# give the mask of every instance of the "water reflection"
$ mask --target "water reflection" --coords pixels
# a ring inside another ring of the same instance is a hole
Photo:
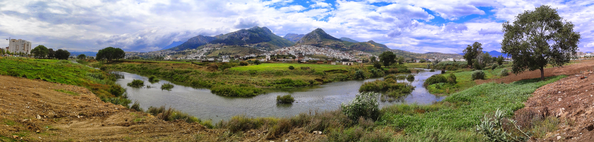
[[[160,86],[170,82],[163,80],[153,83],[148,83],[148,78],[139,75],[123,72],[118,72],[125,77],[116,80],[116,82],[127,89],[128,96],[131,100],[139,102],[142,108],[146,109],[150,106],[163,106],[172,107],[200,118],[203,119],[211,119],[215,122],[238,115],[245,115],[251,117],[266,117],[270,116],[281,117],[288,117],[314,110],[322,111],[327,110],[335,110],[339,108],[342,103],[347,103],[354,99],[361,85],[365,82],[377,80],[378,79],[371,79],[356,81],[349,81],[329,83],[314,88],[293,90],[289,92],[273,92],[249,98],[235,98],[218,96],[213,94],[207,89],[200,89],[178,85],[169,91],[160,89]],[[415,74],[415,79],[411,81],[407,80],[400,80],[397,82],[406,82],[416,87],[410,95],[389,101],[384,102],[380,102],[380,107],[393,104],[404,103],[430,104],[442,100],[444,97],[438,97],[429,93],[423,86],[423,81],[432,75],[439,72],[420,72]],[[276,104],[276,96],[291,94],[296,101],[292,104]],[[132,88],[127,86],[133,79],[145,80],[145,84],[152,87]]]

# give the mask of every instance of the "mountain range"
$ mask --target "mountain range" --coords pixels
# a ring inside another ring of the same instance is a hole
[[[304,36],[306,35],[302,34],[297,34],[293,33],[289,33],[287,34],[282,38],[284,38],[294,43],[298,41]]]

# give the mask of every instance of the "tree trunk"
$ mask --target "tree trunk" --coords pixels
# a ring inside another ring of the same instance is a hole
[[[542,67],[540,68],[541,74],[541,81],[544,81],[544,68]]]

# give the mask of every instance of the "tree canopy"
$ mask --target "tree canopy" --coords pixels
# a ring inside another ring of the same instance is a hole
[[[32,54],[34,54],[34,57],[37,58],[44,58],[48,55],[49,51],[44,45],[39,45],[37,46],[33,49],[31,51]]]
[[[513,61],[512,71],[517,74],[526,70],[534,70],[539,69],[541,72],[541,80],[544,80],[544,68],[548,63],[555,67],[560,66],[570,61],[572,56],[576,54],[577,46],[580,38],[580,34],[573,31],[574,25],[569,21],[564,22],[555,9],[550,8],[550,6],[543,5],[537,8],[533,11],[526,11],[518,15],[513,23],[507,22],[503,23],[504,38],[501,44],[503,53],[510,55]]]
[[[70,57],[70,52],[66,51],[68,50],[58,49],[59,50],[55,51],[55,58],[60,59],[68,59],[69,55]]]
[[[83,60],[81,59],[86,59],[86,55],[85,54],[81,54],[77,56],[77,59]]]
[[[380,61],[384,64],[382,65],[387,66],[392,65],[390,64],[397,62],[395,61],[396,55],[392,52],[390,51],[387,51],[383,52],[383,53],[379,55]]]
[[[477,58],[482,52],[482,44],[478,42],[475,42],[471,45],[467,45],[467,47],[464,51],[463,49],[464,56],[463,56],[466,61],[467,61],[468,65],[472,66],[473,64],[473,60],[477,59]]]
[[[99,60],[106,60],[110,61],[116,59],[121,59],[125,57],[125,53],[122,49],[118,48],[110,47],[109,47],[99,50],[96,56],[96,59]]]
[[[49,48],[48,51],[48,58],[52,59],[55,58],[55,51],[51,48]]]

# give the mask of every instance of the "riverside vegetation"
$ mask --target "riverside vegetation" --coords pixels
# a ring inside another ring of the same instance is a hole
[[[354,66],[319,64],[276,63],[264,63],[259,65],[253,64],[241,67],[238,61],[226,63],[213,63],[170,61],[115,61],[113,62],[94,62],[90,63],[91,66],[107,70],[120,71],[124,71],[147,76],[153,76],[170,81],[174,83],[199,88],[209,88],[213,94],[232,97],[252,97],[270,91],[281,89],[286,89],[308,87],[314,86],[336,81],[343,81],[369,78],[382,77],[386,74],[397,73],[411,73],[405,65],[393,65],[379,69],[371,66]],[[292,66],[295,69],[288,69]]]

